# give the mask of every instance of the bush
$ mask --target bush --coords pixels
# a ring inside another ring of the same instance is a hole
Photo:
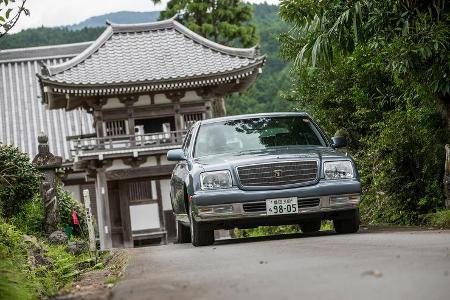
[[[423,225],[431,226],[444,229],[450,229],[450,210],[448,209],[442,209],[444,210],[440,210],[435,213],[431,213],[424,216],[422,222]]]
[[[2,299],[30,299],[32,294],[30,286],[28,285],[26,260],[27,254],[26,246],[22,240],[22,234],[13,227],[0,219],[0,293]]]
[[[9,222],[22,232],[29,235],[42,236],[44,232],[45,211],[40,194],[36,193],[30,202],[25,203],[21,210],[16,214],[10,218]]]
[[[42,177],[38,170],[31,163],[28,156],[20,151],[19,149],[9,145],[0,145],[0,213],[6,218],[8,218],[19,212],[23,205],[31,200],[39,188],[39,184]]]
[[[58,211],[60,219],[60,226],[62,230],[68,225],[73,224],[72,215],[72,211],[75,210],[79,221],[80,233],[81,236],[86,237],[87,235],[87,227],[86,214],[85,209],[83,204],[73,198],[70,193],[65,190],[62,185],[58,185],[57,190],[58,207]]]

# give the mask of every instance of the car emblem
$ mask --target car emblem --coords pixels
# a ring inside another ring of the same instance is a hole
[[[282,176],[282,170],[275,170],[273,171],[275,176],[276,177],[278,178]]]

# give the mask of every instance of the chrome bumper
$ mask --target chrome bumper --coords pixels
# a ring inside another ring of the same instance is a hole
[[[266,211],[249,212],[244,210],[244,204],[265,204],[265,201],[243,202],[215,205],[194,205],[193,210],[194,219],[199,222],[214,221],[241,219],[246,219],[266,217],[269,218],[274,217],[291,216],[315,213],[329,212],[353,209],[357,208],[361,200],[360,194],[344,194],[340,195],[332,195],[316,197],[301,198],[297,198],[298,202],[305,200],[321,198],[318,206],[300,208],[297,214],[274,215],[267,215]]]

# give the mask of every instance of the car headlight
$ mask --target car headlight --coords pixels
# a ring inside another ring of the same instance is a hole
[[[222,170],[224,171],[205,172],[200,174],[200,178],[201,188],[203,190],[218,189],[222,189],[231,188],[232,186],[232,181],[230,172],[227,170]]]
[[[325,162],[324,165],[324,171],[325,179],[351,179],[354,177],[354,173],[353,166],[351,161],[343,160],[345,161],[339,161]]]

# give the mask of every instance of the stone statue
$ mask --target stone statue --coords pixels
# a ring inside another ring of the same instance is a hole
[[[40,187],[40,191],[45,210],[45,231],[49,234],[57,230],[59,217],[58,214],[58,206],[56,192],[57,183],[56,178],[56,170],[62,166],[62,158],[54,155],[49,151],[48,138],[43,132],[38,137],[38,153],[32,162],[42,172],[44,179]]]

